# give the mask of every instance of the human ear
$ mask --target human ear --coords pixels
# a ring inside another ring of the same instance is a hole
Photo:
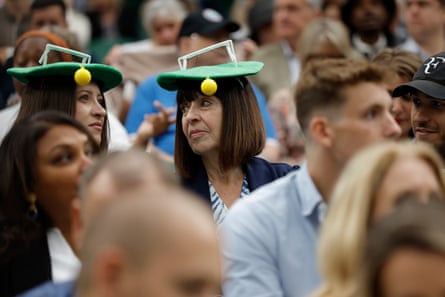
[[[329,148],[332,146],[334,134],[334,130],[332,129],[332,125],[328,118],[323,116],[315,116],[311,119],[309,127],[313,141],[325,147]]]

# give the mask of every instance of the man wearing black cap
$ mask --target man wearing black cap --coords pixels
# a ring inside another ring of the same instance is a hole
[[[163,122],[167,130],[163,130],[154,137],[152,142],[155,147],[164,153],[169,160],[172,160],[174,149],[175,129],[175,125],[168,125],[175,121],[171,117],[176,109],[176,92],[163,89],[157,84],[157,74],[142,82],[137,89],[135,97],[126,119],[125,126],[130,134],[136,133],[143,122],[146,115],[158,117],[158,122]],[[223,18],[217,11],[210,9],[205,9],[198,12],[194,12],[190,14],[184,19],[179,32],[177,41],[178,47],[178,55],[182,56],[203,48],[225,40],[229,39],[230,33],[237,31],[240,27],[238,24]],[[268,113],[264,96],[254,87],[255,93],[258,99],[266,130],[267,141],[263,157],[269,160],[275,160],[279,154],[278,144],[272,122]],[[220,48],[200,55],[196,58],[190,59],[188,63],[190,67],[206,65],[214,65],[222,63],[229,62],[230,60],[225,48]],[[156,105],[154,107],[154,101],[158,101]],[[158,110],[159,103],[162,105]]]
[[[434,146],[445,161],[445,52],[442,52],[426,59],[416,73],[411,81],[397,87],[393,92],[392,96],[397,97],[409,94],[413,103],[411,115],[411,121],[416,140],[427,142]]]

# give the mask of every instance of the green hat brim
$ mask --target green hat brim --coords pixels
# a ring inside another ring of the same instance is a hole
[[[93,81],[100,81],[102,85],[101,91],[105,92],[119,85],[122,81],[122,75],[120,71],[115,68],[108,65],[100,64],[84,64],[73,62],[59,62],[40,66],[26,67],[18,67],[10,68],[6,71],[11,75],[23,83],[27,84],[32,78],[51,76],[70,76],[74,78],[74,74],[81,66],[90,71]]]
[[[179,89],[178,82],[180,81],[189,80],[193,80],[197,81],[206,79],[207,78],[211,78],[216,80],[220,78],[239,77],[257,74],[262,69],[264,65],[262,62],[254,61],[243,61],[235,63],[233,62],[210,66],[202,66],[190,68],[188,69],[162,73],[158,75],[157,80],[158,84],[163,88],[170,91]]]

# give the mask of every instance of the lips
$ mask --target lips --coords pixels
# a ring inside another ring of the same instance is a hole
[[[95,122],[88,125],[88,126],[98,131],[102,131],[103,127],[103,123],[101,122]]]
[[[416,128],[415,131],[416,136],[422,137],[423,136],[428,136],[428,135],[436,133],[436,130],[423,128]]]
[[[190,139],[195,139],[200,137],[206,133],[205,131],[196,129],[195,130],[191,130],[189,134]]]

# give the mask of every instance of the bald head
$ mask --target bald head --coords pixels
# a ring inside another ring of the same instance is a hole
[[[121,199],[107,205],[89,225],[81,251],[80,258],[83,264],[78,283],[80,296],[87,293],[96,296],[152,296],[182,296],[193,287],[197,296],[217,295],[220,284],[220,258],[216,227],[210,211],[207,206],[192,194],[178,187],[161,189],[155,196],[152,192],[139,191],[127,195],[129,199]]]

